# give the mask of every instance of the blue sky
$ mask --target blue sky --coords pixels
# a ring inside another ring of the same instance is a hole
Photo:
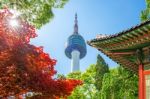
[[[140,14],[141,10],[145,9],[145,0],[71,0],[61,9],[53,9],[53,10],[55,16],[49,23],[45,25],[39,30],[37,30],[39,36],[31,41],[32,44],[39,46],[43,46],[45,52],[50,54],[51,57],[57,60],[57,63],[55,69],[61,74],[67,74],[71,71],[70,60],[65,56],[64,52],[65,46],[65,41],[66,43],[68,37],[73,33],[74,17],[74,16],[77,11],[78,16],[79,32],[84,38],[86,41],[95,38],[97,34],[114,34],[132,27],[140,23]],[[101,54],[110,67],[111,68],[112,68],[118,65],[117,64],[107,57],[95,49],[87,45],[87,55],[80,62],[80,69],[81,71],[85,71],[88,67],[91,64],[95,64],[96,60],[97,54]]]

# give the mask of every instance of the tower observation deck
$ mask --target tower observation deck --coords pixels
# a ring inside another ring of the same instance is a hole
[[[80,70],[80,66],[79,63],[80,59],[84,58],[86,54],[87,50],[86,52],[86,44],[84,39],[78,32],[78,25],[77,14],[75,14],[75,20],[74,31],[72,35],[70,36],[69,37],[66,44],[65,49],[65,54],[70,60],[71,58],[71,72],[78,71]]]

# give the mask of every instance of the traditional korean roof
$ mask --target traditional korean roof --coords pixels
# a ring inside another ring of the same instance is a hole
[[[142,50],[145,55],[145,57],[148,57],[150,46],[150,21],[146,21],[136,26],[121,32],[117,33],[113,35],[98,35],[97,38],[93,39],[94,40],[88,41],[88,43],[89,45],[94,47],[96,48],[105,54],[113,60],[127,68],[136,72],[138,71],[138,66],[136,53],[137,49]],[[147,64],[147,58],[144,58],[143,63],[143,64]]]

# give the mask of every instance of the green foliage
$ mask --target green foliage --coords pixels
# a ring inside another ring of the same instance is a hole
[[[73,79],[77,79],[81,80],[81,72],[77,71],[78,72],[73,72],[67,75],[67,78]]]
[[[84,82],[83,86],[79,86],[79,87],[75,89],[71,96],[69,96],[69,99],[99,99],[100,95],[100,91],[102,86],[103,77],[105,73],[109,72],[109,70],[108,66],[104,60],[99,54],[97,57],[97,61],[96,65],[90,65],[88,69],[84,72],[82,73],[80,72],[76,72],[68,74],[67,78],[73,78],[82,80]]]
[[[57,74],[57,77],[55,78],[60,79],[66,79],[65,75],[61,74]]]
[[[95,82],[95,85],[98,91],[99,90],[100,92],[102,85],[103,77],[105,73],[109,72],[109,68],[105,61],[104,60],[99,54],[97,57],[97,61],[96,65],[95,69],[96,68]]]
[[[15,9],[21,12],[22,13],[22,17],[26,19],[29,23],[33,25],[37,28],[39,28],[50,21],[50,19],[52,19],[54,15],[53,16],[52,8],[61,8],[65,5],[68,0],[0,0],[0,7],[1,9],[6,6],[11,9]]]
[[[78,86],[73,92],[71,96],[68,97],[68,99],[98,99],[97,95],[98,96],[97,94],[96,96],[97,92],[96,88],[94,84],[95,83],[95,79],[94,78],[96,73],[95,70],[96,70],[95,65],[90,65],[88,69],[84,72],[83,73],[79,72],[74,72],[67,75],[67,78],[73,78],[82,80],[84,83],[82,86]]]
[[[116,68],[112,69],[109,70],[108,66],[100,55],[97,56],[97,61],[96,65],[90,65],[88,69],[84,72],[74,72],[67,75],[67,78],[79,79],[83,81],[85,83],[81,86],[78,86],[72,93],[68,98],[69,99],[137,99],[138,95],[138,76],[132,72],[127,70],[124,68],[120,66]]]
[[[74,73],[70,73],[68,77],[67,75],[67,78],[79,78],[79,79],[84,81],[84,82],[83,86],[80,86],[75,89],[72,94],[72,95],[67,98],[70,99],[124,99],[122,98],[129,99],[137,99],[138,95],[138,78],[136,74],[132,73],[132,72],[127,70],[120,66],[116,68],[112,69],[110,69],[110,72],[105,73],[102,82],[102,87],[100,91],[96,89],[95,83],[96,79],[94,78],[96,74],[96,65],[92,65],[83,73],[79,72]]]
[[[102,85],[101,95],[101,99],[123,99],[121,98],[130,99],[137,99],[138,95],[138,78],[136,74],[132,73],[132,72],[127,70],[120,66],[121,67],[118,67],[114,69],[110,70],[110,73],[106,73],[104,76],[102,84],[103,86]]]
[[[146,9],[142,11],[141,12],[141,16],[140,14],[141,21],[145,21],[150,19],[150,0],[146,0]]]

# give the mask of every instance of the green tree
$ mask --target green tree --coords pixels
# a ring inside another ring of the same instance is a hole
[[[142,11],[140,16],[141,20],[141,21],[145,21],[150,19],[150,0],[145,0],[146,2],[146,9]]]
[[[103,78],[104,74],[109,72],[109,68],[104,59],[99,55],[97,57],[97,61],[96,65],[95,69],[96,68],[95,82],[95,84],[96,88],[100,91],[101,90]]]
[[[103,80],[102,84],[103,84],[101,92],[101,98],[99,99],[124,99],[122,98],[129,99],[137,99],[138,95],[137,92],[138,94],[138,76],[130,71],[123,68],[123,67],[120,66],[114,69],[111,69],[110,72],[105,74]]]
[[[83,74],[79,71],[75,72],[73,72],[68,74],[66,77],[69,78],[73,79],[77,79],[81,80],[81,74]]]
[[[77,72],[71,73],[67,75],[67,78],[73,78],[82,80],[84,83],[83,85],[78,87],[72,92],[71,96],[68,97],[68,99],[124,99],[122,98],[129,99],[137,99],[138,95],[138,76],[132,72],[120,66],[116,68],[112,69],[110,69],[110,71],[104,74],[102,81],[102,86],[100,90],[97,90],[95,83],[96,81],[95,77],[96,73],[96,65],[91,65],[85,72],[81,73],[82,72]]]
[[[95,78],[96,70],[95,65],[90,65],[88,69],[84,72],[83,73],[79,72],[74,72],[67,75],[67,78],[78,79],[82,80],[84,84],[82,86],[78,86],[72,93],[68,98],[69,99],[98,99],[97,90],[94,84],[95,82]]]
[[[108,66],[104,60],[99,54],[97,57],[97,61],[96,65],[90,65],[88,69],[84,72],[74,72],[67,75],[66,78],[77,79],[78,79],[82,80],[84,84],[82,86],[78,86],[72,93],[68,98],[69,99],[137,99],[138,95],[138,76],[132,72],[126,69],[121,66],[119,66],[115,68],[109,70]]]
[[[43,25],[47,23],[52,19],[54,15],[53,14],[52,8],[61,8],[65,5],[68,0],[0,0],[0,7],[1,9],[6,6],[7,7],[10,9],[13,9],[18,11],[21,12],[21,16],[25,19],[31,24],[35,26],[36,28],[40,28]]]

